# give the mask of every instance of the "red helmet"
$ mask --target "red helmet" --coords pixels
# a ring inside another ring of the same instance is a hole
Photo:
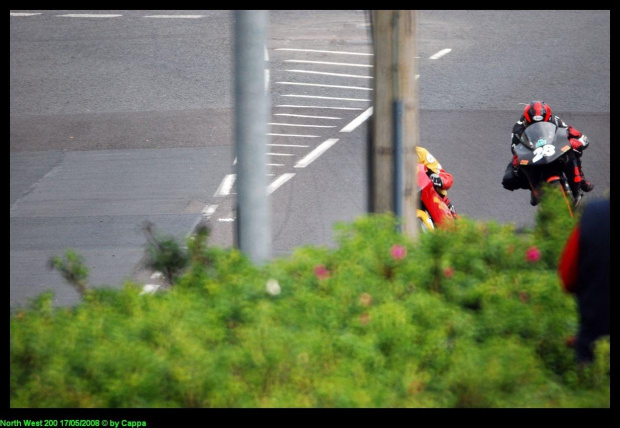
[[[528,125],[534,122],[546,121],[550,121],[552,116],[551,109],[542,101],[533,101],[525,107],[523,114]]]

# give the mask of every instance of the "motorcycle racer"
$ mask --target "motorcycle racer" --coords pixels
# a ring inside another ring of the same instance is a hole
[[[455,209],[453,205],[447,197],[447,190],[451,188],[453,184],[453,176],[444,170],[441,165],[433,155],[426,149],[416,145],[416,151],[418,158],[418,162],[425,165],[430,172],[429,177],[433,183],[437,192],[442,198],[452,213],[456,215]]]
[[[567,171],[567,176],[572,177],[575,183],[585,192],[590,192],[594,187],[592,183],[586,180],[582,170],[581,159],[583,152],[588,146],[589,142],[587,136],[570,125],[567,125],[561,118],[553,115],[549,106],[542,101],[533,101],[525,107],[521,117],[513,127],[511,138],[511,150],[513,155],[513,159],[508,165],[503,179],[502,184],[507,190],[513,190],[521,188],[526,189],[530,189],[529,183],[523,175],[519,173],[515,148],[519,143],[522,135],[526,128],[533,123],[539,122],[543,121],[553,123],[558,127],[567,128],[567,135],[574,153],[576,162],[576,167],[574,171]],[[535,206],[538,202],[538,199],[532,192],[530,203]]]

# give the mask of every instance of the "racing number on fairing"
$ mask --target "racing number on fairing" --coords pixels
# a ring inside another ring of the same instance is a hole
[[[555,154],[555,147],[552,145],[548,144],[541,147],[536,148],[533,152],[535,156],[534,157],[532,161],[534,163],[541,159],[544,155],[546,157],[551,156]]]

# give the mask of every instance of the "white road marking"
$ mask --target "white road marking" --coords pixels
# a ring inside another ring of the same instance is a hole
[[[325,109],[346,110],[363,110],[363,108],[343,107],[339,107],[319,106],[315,106],[293,105],[276,105],[276,107],[297,108],[304,108],[321,109]]]
[[[364,64],[346,63],[326,62],[322,61],[300,60],[284,60],[283,62],[303,63],[308,64],[316,64],[331,65],[344,66],[359,67],[372,68],[373,66],[374,65]]]
[[[301,115],[282,113],[277,113],[273,115],[276,116],[287,116],[291,117],[310,118],[322,119],[333,120],[341,120],[341,118],[337,117],[321,116],[305,115]]]
[[[229,195],[236,178],[236,174],[227,174],[223,179],[220,185],[214,195],[215,196],[225,196]]]
[[[283,144],[267,144],[267,146],[271,146],[286,147],[291,147],[306,148],[311,146],[305,145],[301,145]]]
[[[63,14],[61,15],[57,15],[55,16],[66,17],[87,18],[110,18],[124,16],[120,14]]]
[[[284,70],[287,72],[305,73],[310,74],[315,74],[332,76],[343,77],[359,78],[368,79],[373,79],[373,76],[361,75],[343,74],[339,73],[335,73],[323,72],[307,70],[299,70],[293,69],[291,70]]]
[[[284,94],[283,97],[295,97],[304,98],[325,99],[337,100],[350,101],[354,101],[369,102],[372,101],[368,99],[346,98],[333,97],[317,96],[306,95],[294,94]]]
[[[358,126],[370,117],[373,113],[373,107],[369,107],[368,109],[357,117],[343,128],[342,128],[340,132],[350,132],[357,128]]]
[[[205,16],[203,15],[146,15],[148,16],[144,16],[144,18],[170,18],[189,19],[201,18]]]
[[[195,230],[198,225],[202,221],[207,220],[212,216],[216,209],[217,209],[218,205],[208,205],[202,210],[201,214],[201,218],[200,216],[195,222],[191,229],[192,231]]]
[[[201,213],[203,217],[209,219],[207,218],[211,217],[216,210],[218,206],[219,205],[207,205],[202,211]]]
[[[295,164],[294,168],[302,168],[306,167],[310,164],[337,142],[340,139],[328,139],[322,143],[307,155]]]
[[[283,136],[290,137],[309,138],[318,138],[321,136],[313,135],[308,135],[288,134],[281,134],[273,133],[269,133],[266,135],[273,136]]]
[[[321,87],[332,88],[336,88],[349,89],[360,90],[371,91],[374,89],[366,87],[346,86],[337,85],[315,84],[310,83],[288,82],[275,82],[278,84],[292,85],[309,86]]]
[[[447,49],[443,49],[433,55],[428,58],[430,59],[437,59],[445,55],[451,51],[453,49],[445,48]]]
[[[269,125],[285,126],[298,127],[303,127],[322,128],[333,128],[336,126],[324,125],[314,125],[296,124],[276,123],[269,123]]]
[[[40,15],[43,13],[21,13],[13,12],[15,13],[10,13],[10,16],[14,16],[18,17],[25,16],[31,16]]]
[[[267,188],[267,193],[268,195],[272,193],[276,190],[282,185],[295,176],[295,173],[284,173],[274,180]]]
[[[236,220],[233,218],[220,218],[219,217],[218,222],[232,222]]]
[[[278,48],[273,50],[282,51],[295,51],[306,52],[329,53],[334,54],[353,55],[368,56],[372,56],[375,54],[369,53],[360,53],[354,52],[336,51],[320,50],[308,49],[304,49],[284,48]]]

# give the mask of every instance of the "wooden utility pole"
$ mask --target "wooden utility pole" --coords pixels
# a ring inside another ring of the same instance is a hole
[[[372,12],[374,48],[374,103],[369,150],[369,211],[375,213],[392,212],[402,221],[402,231],[415,239],[418,231],[418,223],[416,218],[417,200],[417,157],[415,148],[419,140],[419,110],[417,70],[417,46],[416,41],[417,11],[407,10],[378,10]]]

